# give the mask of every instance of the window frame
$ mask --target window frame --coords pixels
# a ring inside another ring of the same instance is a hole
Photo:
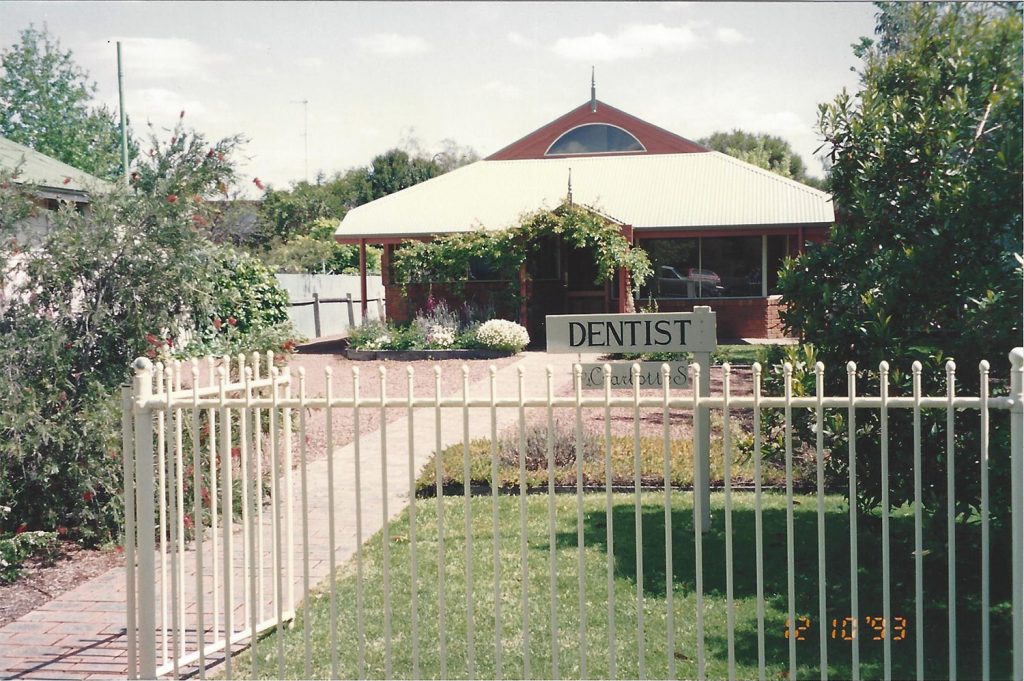
[[[561,133],[547,148],[544,153],[544,157],[594,156],[592,155],[617,154],[634,154],[647,153],[648,150],[638,137],[623,127],[611,123],[601,122],[591,122],[577,125]],[[593,126],[603,126],[618,129],[636,141],[640,146],[640,150],[612,150],[589,152],[564,152],[552,153],[551,149],[567,135],[579,129]]]

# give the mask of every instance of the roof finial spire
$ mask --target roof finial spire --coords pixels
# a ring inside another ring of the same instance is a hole
[[[567,200],[569,205],[572,206],[573,204],[572,189],[571,170],[571,166],[568,170],[568,187]]]
[[[596,87],[594,66],[592,64],[592,71],[591,94],[591,109],[592,113],[596,113],[597,109],[596,91]]]

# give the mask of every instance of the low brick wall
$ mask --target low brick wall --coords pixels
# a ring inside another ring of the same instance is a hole
[[[461,292],[453,293],[445,285],[436,285],[412,284],[405,287],[385,285],[386,313],[389,320],[396,323],[404,323],[412,321],[417,311],[424,308],[429,297],[446,302],[451,309],[458,310],[468,303],[478,307],[493,307],[496,316],[514,319],[518,319],[518,309],[513,306],[508,294],[508,282],[492,281],[483,282],[467,282]]]
[[[682,312],[691,311],[696,304],[710,306],[717,314],[717,326],[719,338],[765,338],[774,339],[785,338],[779,313],[783,306],[780,296],[770,296],[766,298],[726,299],[700,299],[696,300],[666,299],[658,300],[658,310],[664,312]]]
[[[766,298],[704,299],[658,299],[658,309],[663,312],[682,312],[691,311],[695,305],[707,305],[717,312],[718,338],[757,338],[778,339],[785,338],[779,313],[783,306],[780,295]],[[409,285],[404,291],[400,287],[386,286],[386,309],[389,320],[400,323],[411,321],[416,311],[424,306],[429,295],[439,300],[446,300],[453,309],[458,309],[467,301],[477,305],[492,304],[498,316],[513,315],[506,318],[518,318],[517,310],[508,309],[507,284],[503,282],[468,282],[460,295],[453,295],[443,286]]]

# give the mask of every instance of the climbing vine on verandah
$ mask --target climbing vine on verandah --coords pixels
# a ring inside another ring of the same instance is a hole
[[[545,243],[544,236],[559,235],[575,248],[592,250],[598,272],[597,284],[612,279],[620,267],[630,272],[630,285],[634,298],[653,271],[646,252],[632,246],[622,234],[619,226],[588,210],[577,206],[564,205],[552,211],[540,211],[526,216],[518,226],[500,231],[480,230],[443,236],[431,242],[408,241],[395,251],[393,269],[396,282],[402,286],[412,283],[443,283],[451,289],[459,290],[463,287],[472,262],[481,261],[488,262],[501,279],[509,281],[509,295],[516,299],[519,295],[518,271],[521,265]]]

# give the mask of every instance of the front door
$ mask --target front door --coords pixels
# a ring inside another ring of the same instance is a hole
[[[566,314],[583,314],[604,313],[609,311],[608,282],[596,283],[599,273],[593,250],[588,248],[574,248],[563,241],[563,274],[565,286],[565,299],[564,308]]]

